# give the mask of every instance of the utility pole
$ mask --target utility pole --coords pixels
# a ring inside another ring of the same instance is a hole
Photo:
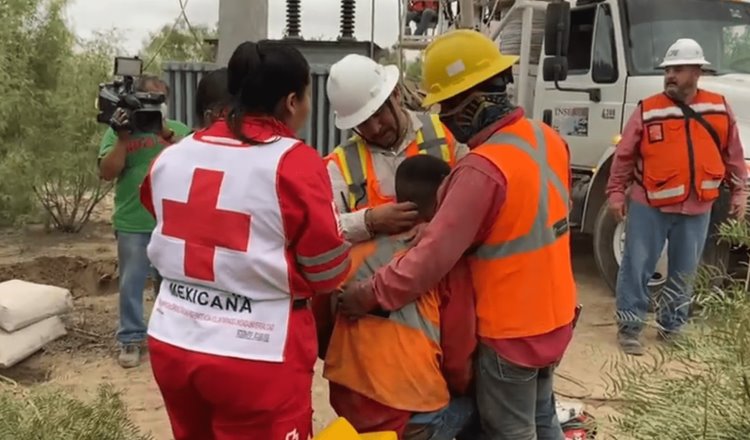
[[[459,0],[459,6],[460,14],[458,26],[459,28],[470,29],[476,29],[478,26],[481,19],[482,6],[482,2],[477,0]]]
[[[268,37],[268,17],[269,11],[268,0],[219,0],[219,42],[217,64],[225,66],[238,45],[246,41],[257,41]]]

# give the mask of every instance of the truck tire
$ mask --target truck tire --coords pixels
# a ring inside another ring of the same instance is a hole
[[[712,207],[709,230],[702,257],[702,263],[718,267],[726,273],[729,271],[731,248],[730,244],[725,242],[720,242],[718,232],[720,225],[728,220],[729,214],[731,195],[729,189],[724,185],[722,185],[719,198],[715,201]]]
[[[617,278],[622,251],[622,244],[624,240],[624,225],[617,222],[609,212],[606,201],[600,209],[595,222],[593,238],[594,256],[599,271],[613,294],[615,293]],[[663,251],[654,275],[649,283],[649,287],[653,292],[658,291],[667,279],[666,255]]]

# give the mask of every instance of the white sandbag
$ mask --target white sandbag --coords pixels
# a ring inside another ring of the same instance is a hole
[[[47,344],[67,334],[65,327],[62,321],[59,317],[55,316],[23,328],[12,333],[0,331],[0,368],[8,368],[20,362],[36,352]]]
[[[15,279],[0,283],[0,330],[12,332],[41,321],[47,318],[67,312],[72,308],[72,297],[69,290],[59,287],[33,283],[21,280]]]

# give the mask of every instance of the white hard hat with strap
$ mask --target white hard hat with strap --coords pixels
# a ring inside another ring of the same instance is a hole
[[[677,40],[668,50],[663,61],[660,65],[660,67],[691,65],[705,66],[711,64],[705,59],[703,50],[699,43],[692,39],[684,38]]]
[[[377,111],[384,104],[395,88],[398,83],[400,76],[398,67],[392,65],[384,66],[365,56],[355,54],[351,54],[332,65],[327,83],[327,94],[334,114],[336,127],[343,130],[351,129],[364,122]]]

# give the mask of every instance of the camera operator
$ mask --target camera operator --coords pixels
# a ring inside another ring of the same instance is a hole
[[[108,129],[102,139],[99,154],[99,169],[101,178],[108,181],[116,179],[114,210],[112,221],[117,243],[119,274],[119,328],[116,336],[121,346],[118,362],[124,369],[139,366],[146,330],[143,314],[143,293],[150,271],[156,284],[161,278],[153,271],[147,256],[147,247],[155,221],[142,205],[139,196],[139,187],[147,173],[151,162],[164,147],[174,143],[190,133],[190,128],[178,121],[166,119],[166,106],[162,106],[162,129],[158,134],[146,132],[131,132],[127,112],[121,109],[116,110]],[[142,75],[137,81],[135,87],[137,92],[159,93],[168,96],[169,89],[165,82],[154,76]]]

